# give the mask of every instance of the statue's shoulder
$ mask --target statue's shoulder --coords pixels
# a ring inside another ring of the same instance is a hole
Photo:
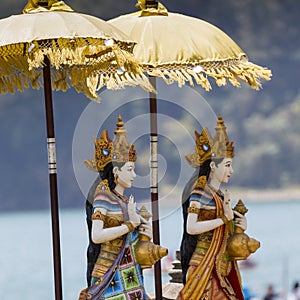
[[[190,195],[190,201],[195,201],[199,202],[204,205],[213,205],[213,196],[210,191],[207,187],[206,177],[202,176],[198,178],[193,186],[193,188]]]
[[[105,178],[105,180],[101,181],[96,188],[94,196],[94,202],[93,204],[94,208],[98,207],[98,208],[102,207],[111,210],[114,206],[119,206],[119,202],[117,201],[116,197],[109,188],[108,182]]]
[[[203,196],[204,195],[204,191],[203,189],[195,188],[191,191],[190,195],[190,199],[192,202],[192,200],[196,201],[200,201],[200,200]]]

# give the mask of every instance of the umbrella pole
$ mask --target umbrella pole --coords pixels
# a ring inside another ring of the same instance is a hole
[[[150,92],[149,98],[150,102],[150,132],[151,166],[151,195],[152,217],[153,241],[155,244],[160,245],[159,224],[159,218],[158,195],[158,142],[157,119],[157,99],[155,93]],[[154,265],[155,285],[155,300],[162,300],[162,291],[161,268],[161,262],[160,260]],[[151,83],[155,90],[156,88],[156,78],[152,76],[149,76],[150,83]]]
[[[53,110],[51,81],[50,64],[49,59],[45,56],[44,61],[45,65],[43,69],[44,91],[45,102],[46,118],[47,135],[48,155],[48,168],[49,172],[50,194],[51,208],[52,230],[53,256],[54,270],[55,298],[57,300],[62,300],[62,290],[61,267],[60,241],[59,226],[59,216],[58,201],[57,182],[56,159],[56,149],[55,142],[54,123]]]

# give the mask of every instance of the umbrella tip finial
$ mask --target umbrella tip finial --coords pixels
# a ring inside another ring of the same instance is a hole
[[[168,15],[168,11],[167,10],[161,3],[156,1],[157,0],[137,0],[137,2],[136,7],[140,9],[141,11],[141,15],[139,16],[144,16],[159,15],[166,16]]]
[[[43,11],[51,11],[55,10],[56,11],[65,11],[69,12],[73,11],[72,8],[67,5],[62,1],[54,0],[28,0],[27,3],[27,4],[23,10],[23,13],[29,13]]]

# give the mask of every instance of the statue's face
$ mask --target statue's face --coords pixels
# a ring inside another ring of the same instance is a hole
[[[218,164],[218,165],[213,162],[212,163],[211,167],[212,171],[211,174],[211,178],[220,183],[228,183],[230,178],[233,173],[232,158],[224,158],[221,163]]]
[[[124,188],[131,188],[133,180],[135,179],[136,175],[135,170],[134,172],[135,167],[134,162],[126,162],[121,168],[116,170],[115,177],[117,174],[117,184]]]

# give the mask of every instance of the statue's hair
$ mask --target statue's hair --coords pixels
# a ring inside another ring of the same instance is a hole
[[[211,170],[210,164],[213,160],[217,165],[224,159],[222,158],[218,159],[214,159],[214,160],[209,159],[204,162],[202,166],[195,169],[195,171],[190,179],[187,183],[183,191],[182,196],[182,205],[183,221],[184,219],[183,226],[183,235],[181,244],[180,249],[181,256],[182,274],[183,283],[186,284],[186,274],[189,266],[189,262],[195,249],[197,241],[197,235],[192,235],[188,234],[186,229],[187,219],[187,215],[188,215],[187,211],[190,204],[190,200],[189,199],[192,192],[193,187],[198,178],[205,175],[208,183]]]
[[[120,170],[125,163],[126,162],[110,162],[105,166],[104,170],[99,172],[99,174],[90,189],[86,201],[86,219],[88,230],[89,239],[89,243],[87,251],[87,269],[86,274],[88,287],[91,283],[92,272],[96,261],[100,253],[101,245],[93,243],[91,236],[92,222],[93,204],[95,191],[97,187],[101,181],[107,179],[109,187],[112,191],[115,187],[115,180],[113,172],[113,168],[117,166]]]

